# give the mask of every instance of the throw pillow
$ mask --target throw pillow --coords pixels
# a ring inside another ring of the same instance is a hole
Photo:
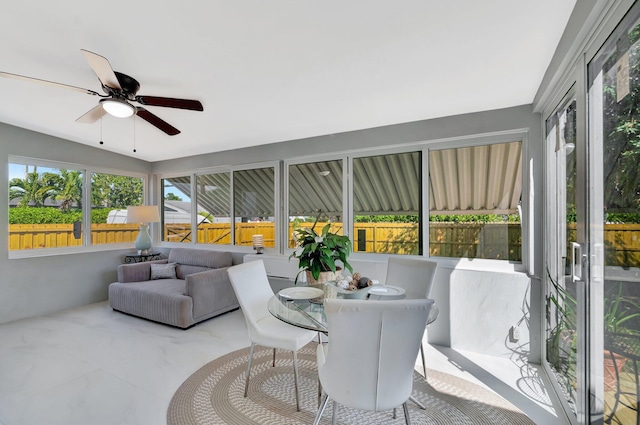
[[[158,264],[150,263],[151,269],[151,280],[160,279],[176,279],[176,267],[177,263]]]

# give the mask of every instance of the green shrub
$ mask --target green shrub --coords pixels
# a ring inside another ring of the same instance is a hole
[[[68,211],[63,211],[57,208],[49,207],[17,207],[9,209],[9,224],[71,224],[77,221],[82,221],[82,210],[76,209],[72,209]],[[92,223],[96,224],[101,223],[105,223],[108,215],[111,209],[106,208],[94,209],[91,211]]]

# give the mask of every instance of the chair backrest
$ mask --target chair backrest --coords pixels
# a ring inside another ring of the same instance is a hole
[[[262,260],[257,260],[230,267],[227,271],[231,283],[246,320],[249,331],[250,338],[253,338],[254,332],[256,332],[256,323],[263,318],[269,316],[270,314],[267,308],[267,302],[270,297],[274,295],[273,291],[269,283],[264,264]]]
[[[375,301],[371,300],[327,299],[325,303],[329,340],[326,362],[319,366],[319,379],[330,398],[345,406],[366,410],[385,410],[399,406],[410,397],[413,385],[413,373],[416,359],[433,300],[424,299]]]
[[[389,257],[388,262],[386,280],[386,284],[403,288],[407,298],[430,298],[430,294],[433,284],[437,267],[437,263],[423,258],[397,257]]]

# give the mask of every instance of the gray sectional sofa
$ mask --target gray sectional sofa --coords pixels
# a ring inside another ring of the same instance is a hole
[[[184,248],[174,248],[169,252],[168,259],[134,264],[125,264],[118,266],[118,281],[109,285],[109,305],[115,310],[181,328],[188,328],[196,323],[240,307],[237,298],[228,278],[227,270],[232,264],[232,253]]]

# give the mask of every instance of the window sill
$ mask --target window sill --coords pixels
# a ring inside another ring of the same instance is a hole
[[[59,248],[47,248],[27,250],[22,250],[8,251],[8,259],[19,259],[66,255],[81,254],[122,250],[135,250],[134,244],[128,243],[126,244],[107,244],[87,246],[83,246]]]

